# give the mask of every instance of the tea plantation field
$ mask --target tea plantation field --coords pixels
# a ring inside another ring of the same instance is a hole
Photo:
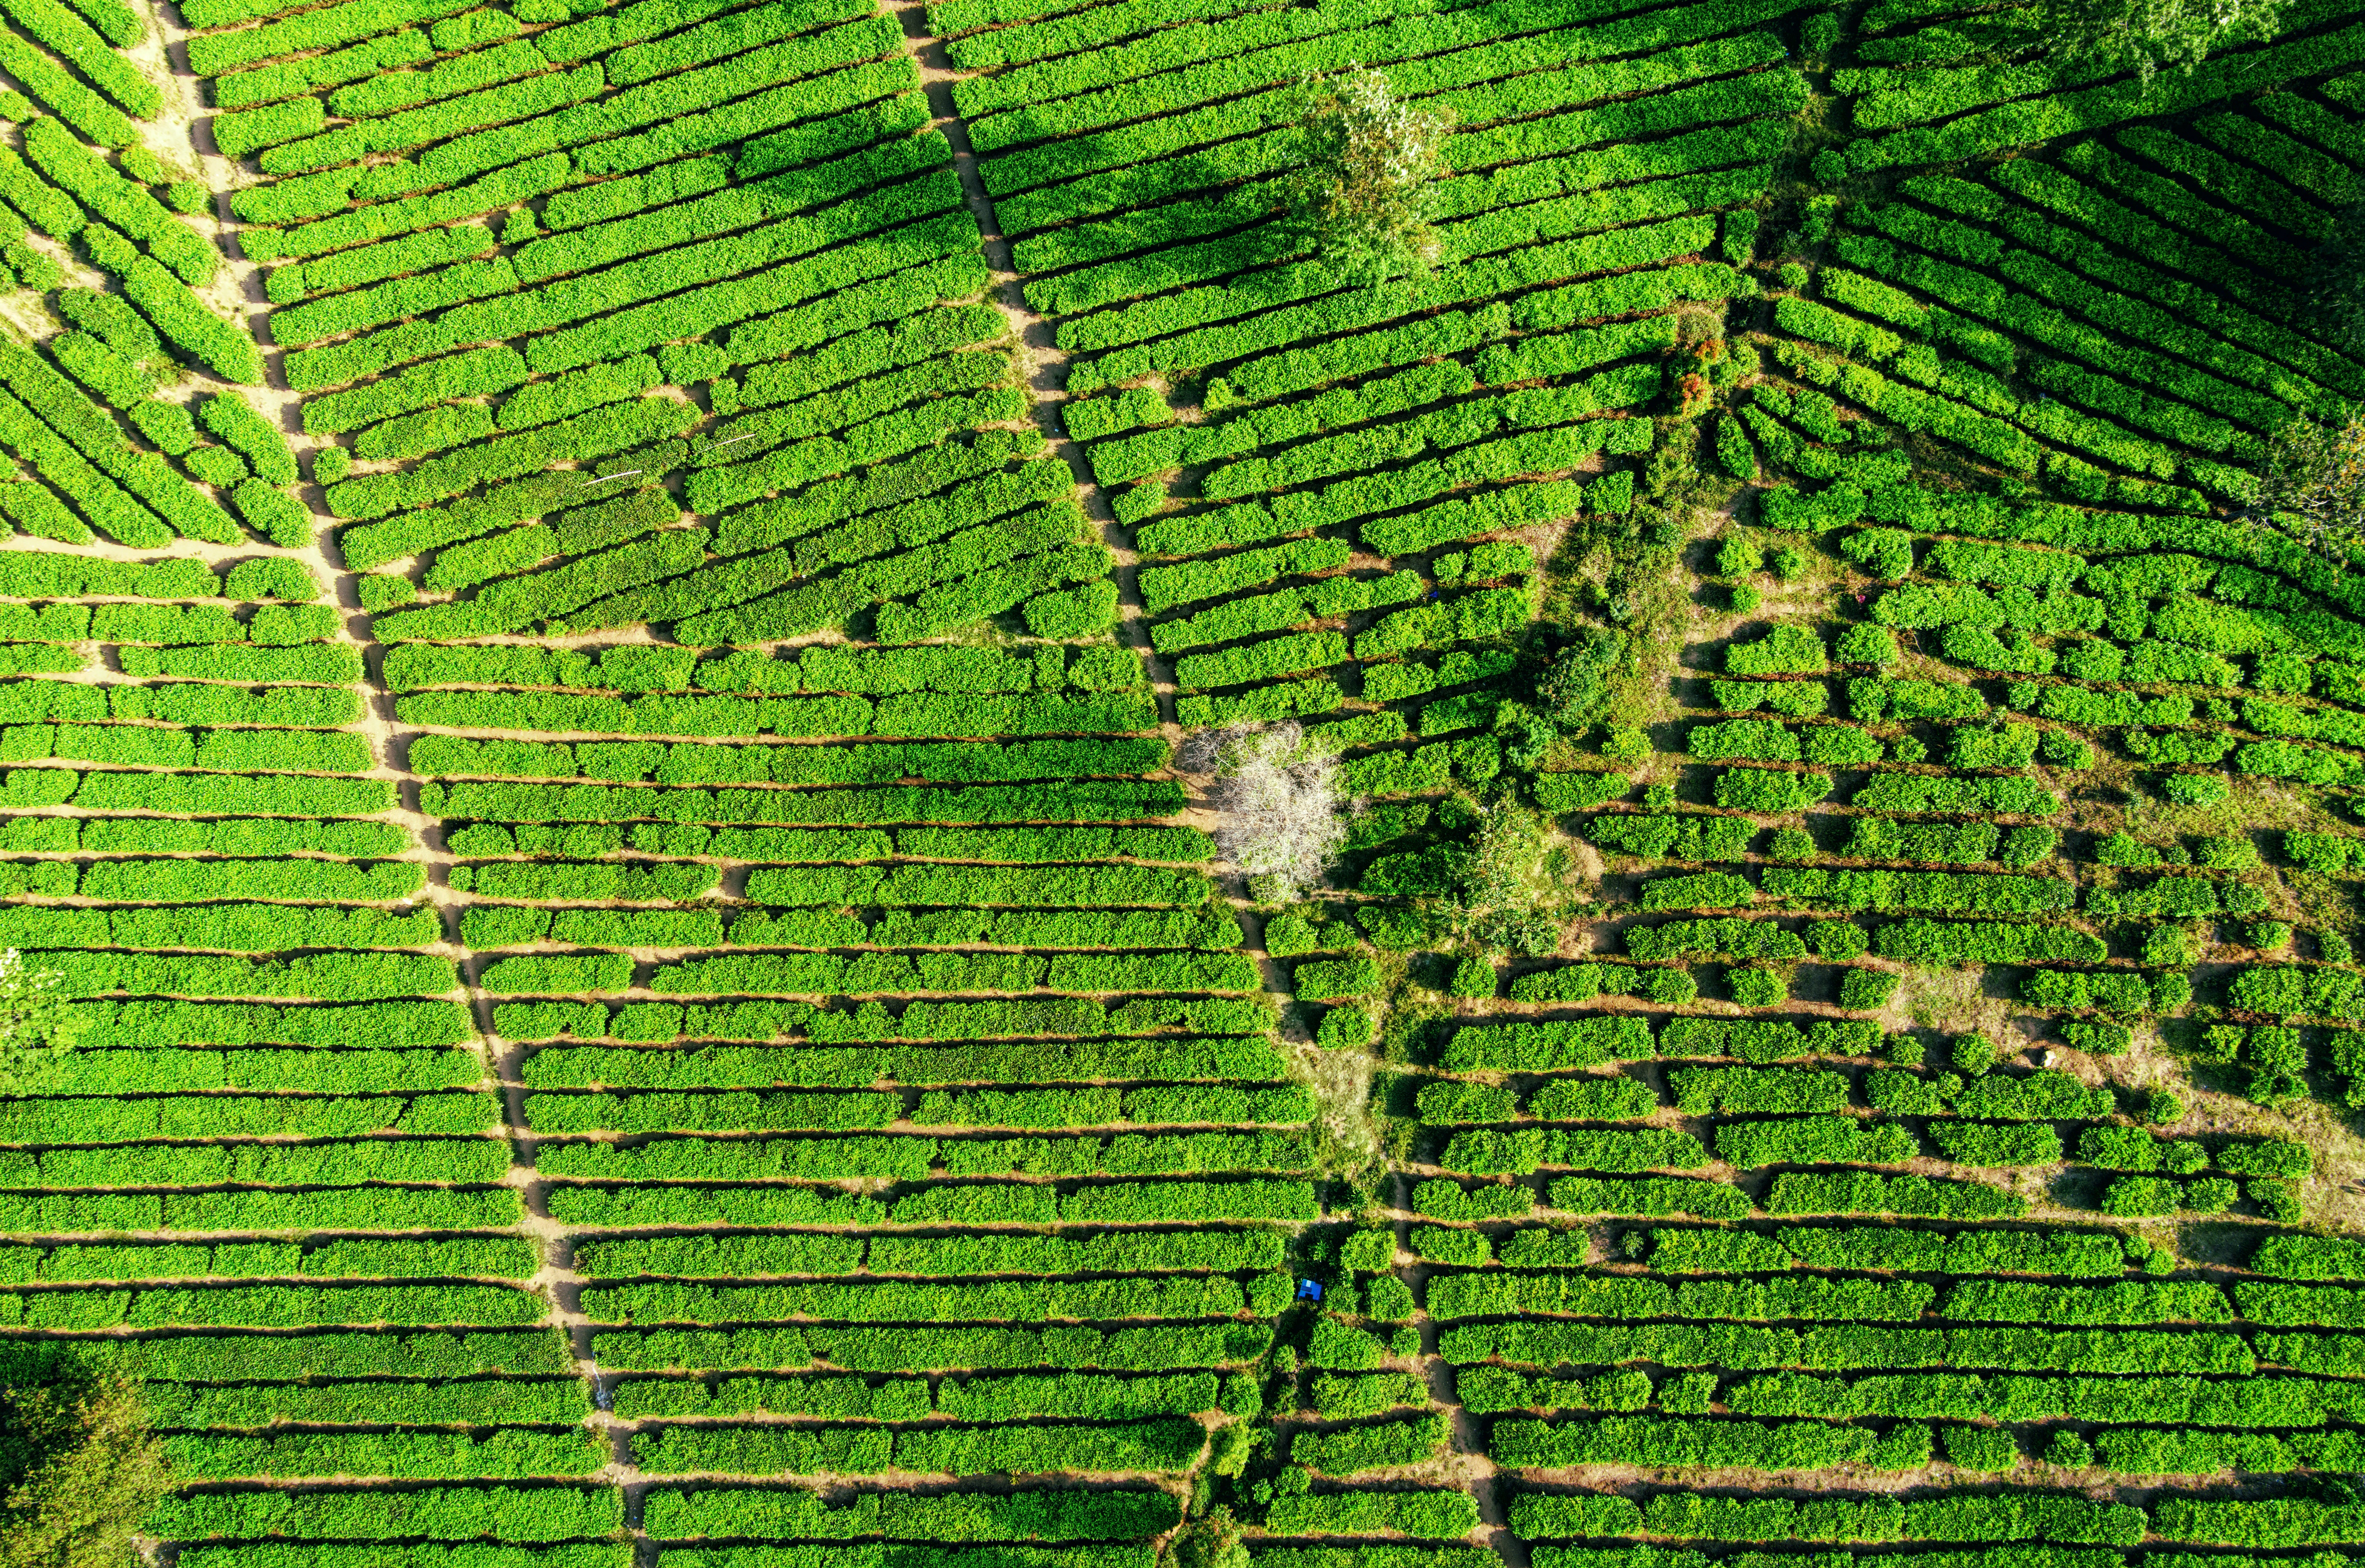
[[[0,1062],[0,1384],[137,1378],[177,1484],[143,1528],[182,1568],[2052,1568],[2336,1566],[2365,1540],[2365,548],[2297,536],[2252,504],[2270,437],[2365,405],[2365,346],[2310,290],[2365,206],[2365,8],[2292,0],[2279,33],[2154,75],[1996,43],[2015,14],[1958,0],[0,0],[0,941],[68,1000],[73,1050]],[[1306,81],[1363,66],[1452,119],[1431,269],[1379,281],[1341,273],[1287,216]],[[1329,758],[1352,816],[1328,886],[1284,897],[1225,859],[1194,733],[1289,722]]]

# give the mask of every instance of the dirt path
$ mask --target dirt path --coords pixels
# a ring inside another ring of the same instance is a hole
[[[633,1464],[631,1426],[611,1415],[612,1387],[592,1359],[591,1323],[579,1305],[586,1279],[574,1269],[568,1227],[550,1215],[548,1185],[536,1172],[537,1138],[528,1126],[522,1069],[528,1048],[500,1037],[481,974],[491,957],[468,948],[461,924],[470,899],[450,886],[454,859],[439,820],[422,811],[420,777],[409,769],[409,748],[421,732],[402,721],[384,672],[387,654],[358,599],[360,576],[343,561],[320,487],[307,483],[298,493],[319,520],[313,542],[292,552],[258,542],[229,548],[180,540],[158,552],[100,544],[95,553],[124,559],[188,554],[213,561],[266,554],[290,554],[309,567],[341,611],[335,638],[356,650],[364,666],[358,731],[367,738],[373,763],[368,775],[392,783],[398,804],[386,817],[403,825],[412,842],[404,856],[423,865],[428,881],[419,900],[438,913],[443,939],[430,950],[453,960],[463,982],[454,995],[470,1007],[488,1073],[499,1086],[513,1159],[504,1182],[519,1191],[526,1215],[519,1228],[540,1245],[543,1263],[527,1283],[550,1304],[545,1320],[564,1329],[597,1406],[589,1420],[611,1443],[611,1462],[594,1478],[621,1486],[638,1557],[653,1562],[655,1550],[641,1529],[641,1501],[649,1481]],[[955,173],[983,238],[983,257],[994,281],[990,298],[1009,321],[1033,399],[1033,422],[1075,476],[1084,510],[1115,556],[1121,642],[1141,655],[1156,698],[1165,738],[1178,746],[1183,738],[1171,662],[1152,650],[1135,551],[1081,444],[1069,437],[1061,415],[1069,366],[1050,320],[1030,308],[951,91],[958,78],[942,41],[930,35],[923,3],[893,7],[938,129],[953,149]],[[170,161],[194,167],[217,195],[208,230],[227,260],[219,280],[203,293],[208,305],[251,330],[264,351],[266,386],[243,389],[250,400],[285,433],[308,474],[317,443],[301,431],[300,398],[286,382],[283,352],[272,345],[263,269],[243,256],[230,210],[231,195],[255,177],[219,153],[211,136],[201,83],[188,70],[187,36],[175,9],[155,5],[156,38],[133,54],[166,78],[166,112],[147,129],[149,143]],[[1262,951],[1261,924],[1239,873],[1224,869],[1225,894],[1240,919],[1269,990],[1286,1001],[1287,971]],[[1194,800],[1183,819],[1206,825],[1205,776],[1181,775]],[[213,389],[201,375],[166,393],[176,398]],[[644,628],[603,635],[600,643],[646,639]]]
[[[519,1229],[538,1243],[543,1262],[525,1283],[549,1304],[545,1320],[566,1332],[578,1370],[593,1390],[592,1423],[612,1440],[612,1462],[594,1477],[623,1486],[636,1524],[639,1473],[632,1465],[628,1431],[607,1414],[611,1392],[591,1359],[590,1323],[578,1307],[583,1278],[573,1271],[566,1228],[549,1216],[546,1193],[534,1170],[535,1138],[526,1126],[521,1070],[525,1050],[498,1037],[491,1002],[478,982],[486,958],[466,947],[460,926],[466,902],[448,885],[452,857],[438,820],[421,811],[420,780],[407,766],[413,734],[398,719],[395,697],[382,678],[385,653],[358,601],[357,576],[343,562],[319,487],[308,483],[297,492],[319,521],[311,543],[289,551],[258,541],[235,547],[178,541],[158,553],[101,543],[94,552],[123,560],[189,554],[214,561],[260,554],[287,554],[305,563],[341,611],[335,639],[355,649],[364,665],[359,732],[366,737],[374,765],[365,775],[393,783],[398,803],[385,817],[402,825],[412,842],[403,857],[424,863],[428,881],[419,900],[437,911],[444,940],[427,950],[454,960],[463,984],[454,995],[466,1002],[482,1038],[477,1051],[499,1091],[513,1154],[504,1183],[519,1190],[526,1214]],[[252,179],[216,150],[200,81],[188,69],[187,35],[175,6],[150,5],[156,40],[128,52],[165,80],[165,114],[145,127],[147,143],[170,162],[193,165],[216,196],[209,230],[226,261],[219,280],[200,295],[208,306],[248,327],[263,349],[266,383],[241,391],[287,439],[308,475],[317,442],[302,432],[299,396],[286,382],[283,353],[271,344],[263,269],[244,256],[230,208],[231,194]],[[217,387],[206,376],[194,374],[167,396],[196,396]]]
[[[1119,638],[1144,658],[1168,740],[1179,748],[1186,734],[1177,716],[1178,691],[1171,661],[1152,649],[1145,601],[1138,587],[1139,560],[1126,528],[1115,520],[1109,493],[1096,481],[1085,449],[1067,433],[1061,409],[1067,397],[1068,356],[1057,344],[1054,323],[1027,305],[1010,241],[1003,233],[963,118],[953,102],[953,84],[968,73],[952,66],[946,44],[929,31],[925,0],[892,8],[903,27],[905,50],[919,72],[936,129],[947,139],[966,202],[981,232],[983,257],[995,283],[989,298],[1007,319],[1021,345],[1020,360],[1031,393],[1035,423],[1074,475],[1085,511],[1115,557],[1115,579],[1119,591]],[[1247,892],[1246,879],[1227,865],[1220,873],[1227,898],[1239,919],[1269,992],[1288,999],[1288,974],[1262,950],[1262,922]],[[1177,774],[1191,793],[1192,805],[1182,820],[1194,825],[1210,826],[1206,775]]]
[[[1156,692],[1167,739],[1180,751],[1186,731],[1179,721],[1172,662],[1152,649],[1146,604],[1138,586],[1139,560],[1082,446],[1068,435],[1060,411],[1066,398],[1068,357],[1056,342],[1054,323],[1026,304],[1010,243],[1004,237],[952,92],[963,73],[952,67],[945,43],[929,33],[925,2],[916,0],[894,10],[903,25],[906,50],[919,70],[935,125],[953,149],[956,173],[981,233],[984,259],[995,280],[992,298],[1021,341],[1022,361],[1033,397],[1035,422],[1072,472],[1089,516],[1115,556],[1122,641],[1141,653]],[[1454,1452],[1423,1477],[1471,1488],[1482,1504],[1482,1536],[1519,1551],[1515,1568],[1524,1565],[1524,1550],[1510,1539],[1493,1484],[1495,1470],[1467,1417],[1449,1399],[1438,1398],[1457,1418]],[[1266,990],[1283,1009],[1283,1035],[1306,1057],[1317,1056],[1310,1036],[1287,1012],[1292,999],[1290,970],[1264,949],[1262,921],[1239,868],[1224,861],[1216,871],[1224,894],[1246,934],[1245,947],[1257,963]],[[1208,799],[1213,775],[1176,771],[1193,802],[1181,820],[1208,829],[1216,822]],[[1435,1354],[1426,1351],[1404,1363],[1436,1389],[1450,1386],[1451,1374]]]

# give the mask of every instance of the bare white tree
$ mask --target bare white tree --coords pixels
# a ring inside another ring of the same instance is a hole
[[[1319,881],[1343,846],[1348,830],[1339,792],[1337,760],[1330,751],[1309,744],[1298,724],[1284,722],[1261,730],[1243,726],[1195,735],[1182,760],[1186,769],[1216,773],[1211,802],[1222,817],[1216,833],[1221,849],[1258,887],[1259,895],[1282,902]]]

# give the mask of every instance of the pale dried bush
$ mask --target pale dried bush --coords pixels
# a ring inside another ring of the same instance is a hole
[[[1188,771],[1215,773],[1209,801],[1221,817],[1215,833],[1221,851],[1250,879],[1261,900],[1282,902],[1319,883],[1342,849],[1347,833],[1335,755],[1309,743],[1298,724],[1285,722],[1261,729],[1240,727],[1200,733],[1187,745],[1181,765]]]

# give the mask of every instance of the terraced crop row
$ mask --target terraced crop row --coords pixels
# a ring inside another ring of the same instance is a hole
[[[2292,287],[2361,189],[2356,20],[2328,5],[2180,74],[1977,52],[1994,17],[1907,4],[1393,6],[958,0],[893,12],[839,0],[0,2],[0,249],[13,327],[0,346],[0,940],[65,995],[75,1047],[0,1085],[0,1354],[8,1385],[100,1371],[140,1381],[176,1485],[144,1525],[190,1568],[745,1568],[1154,1562],[1237,1524],[1258,1568],[1469,1568],[1516,1540],[1543,1568],[1638,1568],[1853,1550],[2033,1568],[2346,1545],[2357,1508],[2315,1478],[2357,1470],[2359,1312],[2342,1103],[2365,1070],[2354,904],[2365,650],[2351,562],[2244,512],[2261,446],[2294,416],[2342,417],[2365,356]],[[1452,119],[1435,268],[1392,281],[1341,275],[1286,211],[1305,79],[1359,65]],[[1292,720],[1352,804],[1340,866],[1306,898],[1239,879],[1181,745],[1194,729]]]

